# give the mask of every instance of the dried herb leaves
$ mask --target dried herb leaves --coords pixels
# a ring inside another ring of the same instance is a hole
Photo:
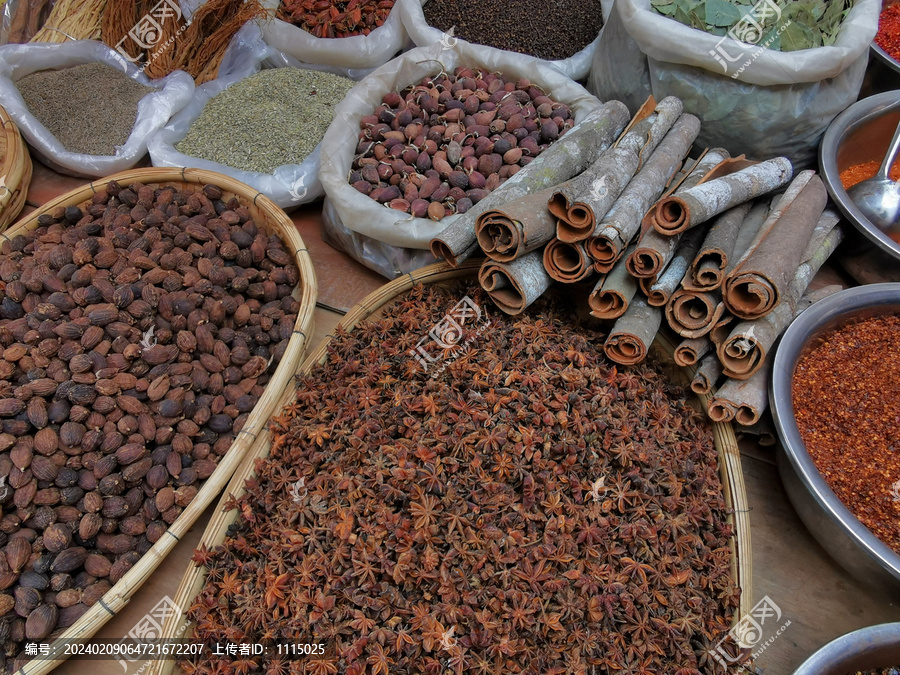
[[[487,297],[472,285],[459,288],[416,287],[383,317],[331,340],[327,363],[301,378],[296,400],[275,419],[272,454],[258,463],[244,495],[229,504],[240,512],[223,545],[197,551],[194,561],[208,567],[207,583],[188,612],[202,640],[323,642],[326,656],[305,658],[301,667],[307,673],[515,673],[713,672],[708,650],[730,625],[740,594],[730,574],[730,538],[712,436],[704,420],[654,366],[618,370],[602,359],[602,335],[570,323],[571,309],[543,300],[521,317],[496,317],[488,330],[467,324],[458,344],[471,343],[454,354],[434,352],[447,367],[427,374],[409,352],[465,293],[485,307]],[[215,668],[206,655],[180,664],[188,673]],[[276,659],[259,660],[246,667],[287,667]]]
[[[772,49],[786,52],[832,45],[836,40],[843,22],[856,0],[804,0],[787,2],[771,0],[651,0],[651,7],[657,12],[692,27],[721,37],[731,32],[734,37],[743,40],[745,35],[752,34],[755,39],[750,42]]]

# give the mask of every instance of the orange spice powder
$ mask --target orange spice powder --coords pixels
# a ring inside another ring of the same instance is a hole
[[[876,173],[882,161],[871,161],[855,165],[849,167],[840,173],[840,180],[844,188],[848,189],[853,186],[862,181],[873,177]],[[900,180],[900,163],[895,163],[891,168],[888,176],[893,180]]]

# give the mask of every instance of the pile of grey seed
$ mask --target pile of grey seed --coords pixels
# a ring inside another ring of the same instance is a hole
[[[90,63],[58,70],[38,71],[19,79],[15,83],[29,110],[69,152],[108,156],[116,154],[116,146],[125,145],[135,124],[139,99],[154,90],[141,84],[115,68],[102,63]]]
[[[333,74],[287,67],[261,71],[234,84],[211,99],[189,129],[186,136],[176,147],[182,154],[217,162],[240,170],[271,173],[279,166],[300,163],[314,150],[332,121],[334,108],[340,102],[355,82]]]

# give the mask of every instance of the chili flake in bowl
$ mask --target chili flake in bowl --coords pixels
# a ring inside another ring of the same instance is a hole
[[[785,332],[775,357],[771,387],[771,404],[781,444],[778,450],[778,467],[788,496],[811,533],[828,552],[859,581],[884,589],[900,592],[900,498],[900,450],[900,284],[876,284],[842,291],[815,304],[798,317]]]

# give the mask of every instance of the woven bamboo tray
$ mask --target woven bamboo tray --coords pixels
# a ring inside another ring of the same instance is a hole
[[[306,351],[312,330],[313,316],[317,294],[317,285],[311,258],[300,235],[287,215],[268,198],[240,182],[218,173],[195,169],[161,168],[144,168],[125,171],[88,184],[53,200],[17,223],[6,234],[0,234],[0,242],[38,227],[37,219],[41,214],[52,212],[56,207],[82,204],[113,179],[126,186],[136,181],[152,186],[171,185],[181,189],[211,184],[222,188],[225,199],[235,196],[246,206],[261,229],[278,234],[292,253],[300,274],[300,281],[294,295],[301,303],[292,336],[282,359],[243,428],[210,477],[206,480],[193,500],[166,532],[127,574],[122,578],[74,624],[56,637],[57,641],[88,640],[111,618],[121,610],[224,487],[248,454],[276,407],[280,407],[286,391],[293,392],[293,376]],[[50,672],[63,660],[37,659],[29,662],[18,672],[24,675],[39,675]],[[62,643],[51,644],[51,651]]]
[[[750,532],[747,501],[737,441],[731,424],[713,423],[713,429],[726,505],[733,512],[728,521],[734,528],[732,574],[742,591],[741,602],[734,621],[749,613],[752,606]],[[442,262],[402,276],[370,294],[348,312],[339,324],[350,331],[361,322],[377,316],[378,311],[417,284],[433,284],[476,276],[481,261],[467,261],[455,269]],[[238,515],[236,510],[225,511],[223,505],[230,495],[237,497],[243,494],[245,480],[253,475],[255,459],[267,457],[271,447],[269,433],[260,436],[232,478],[199,543],[210,549],[224,542],[228,528]],[[190,565],[173,599],[178,611],[163,626],[161,637],[171,640],[190,637],[193,627],[185,616],[188,609],[205,584],[206,569]],[[694,369],[677,367],[671,359],[676,345],[659,335],[652,348],[667,359],[669,375],[682,384],[689,384]],[[305,375],[316,365],[326,362],[328,340],[307,355],[298,372]],[[178,672],[174,660],[156,661],[149,672],[155,675],[167,675]],[[284,391],[277,405],[278,410],[291,402],[296,392],[289,388]],[[711,397],[705,396],[699,399],[705,410]]]
[[[18,216],[24,205],[32,174],[33,165],[25,143],[17,127],[4,108],[0,107],[0,177],[0,233]]]

